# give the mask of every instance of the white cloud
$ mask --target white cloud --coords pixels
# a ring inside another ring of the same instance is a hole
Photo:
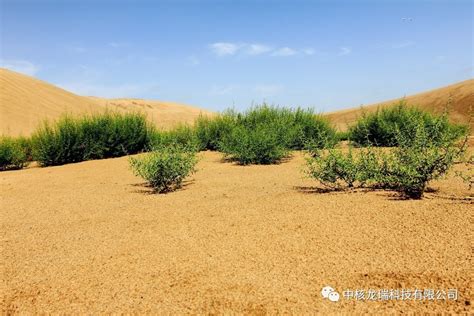
[[[55,84],[64,89],[83,96],[93,96],[110,98],[131,97],[142,97],[146,94],[158,92],[159,88],[157,84],[152,83],[146,84],[131,84],[109,85],[93,84],[78,82],[74,82],[70,83],[61,83]]]
[[[339,56],[343,56],[351,54],[352,50],[350,47],[341,47],[339,52],[338,54]]]
[[[265,53],[271,51],[272,49],[271,47],[261,44],[250,44],[245,46],[245,52],[250,55],[257,55]]]
[[[209,46],[211,50],[215,55],[220,56],[227,56],[241,54],[252,56],[267,54],[274,56],[291,56],[299,54],[309,55],[313,55],[317,52],[311,48],[302,49],[300,50],[289,47],[288,46],[277,48],[276,49],[271,46],[259,43],[242,43],[222,42],[218,42],[210,45]]]
[[[283,86],[279,85],[271,85],[265,84],[263,85],[259,85],[255,86],[253,90],[258,94],[261,96],[266,97],[273,96],[277,94],[283,90]]]
[[[283,47],[276,50],[272,53],[272,56],[291,56],[297,54],[297,51],[291,48],[287,47]]]
[[[36,74],[40,69],[41,68],[37,65],[36,65],[31,62],[24,60],[8,60],[0,59],[0,67],[5,68],[24,74],[32,76]]]
[[[218,56],[233,55],[241,48],[241,45],[239,44],[227,42],[218,42],[210,45],[211,50]]]

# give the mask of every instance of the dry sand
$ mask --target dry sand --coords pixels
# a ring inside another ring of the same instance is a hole
[[[45,120],[55,120],[65,114],[74,116],[86,114],[93,114],[105,111],[106,109],[120,112],[139,111],[146,114],[148,118],[160,128],[166,129],[184,123],[192,123],[200,114],[213,115],[209,111],[185,105],[172,102],[142,100],[138,99],[109,99],[79,96],[40,80],[5,69],[0,68],[0,135],[21,136],[28,136]]]
[[[451,103],[449,109],[449,113],[450,119],[454,122],[466,124],[471,122],[471,130],[474,126],[471,118],[474,112],[474,78],[444,87],[421,93],[405,97],[408,104],[415,106],[432,113],[440,114],[444,111],[449,100],[451,99]],[[388,107],[398,103],[401,99],[396,99],[370,105],[338,111],[326,114],[327,117],[341,130],[346,130],[348,126],[356,121],[361,115],[363,110],[369,113],[375,111],[379,108]]]
[[[472,218],[474,208],[469,200],[450,199],[446,196],[470,196],[463,182],[453,178],[433,183],[438,192],[430,193],[422,200],[400,200],[391,192],[318,193],[313,180],[303,179],[300,172],[305,159],[299,154],[281,165],[244,167],[222,162],[220,153],[204,152],[197,171],[181,190],[164,195],[151,194],[140,179],[131,174],[126,157],[46,168],[30,168],[0,173],[0,195],[2,207],[2,310],[12,312],[45,313],[85,313],[124,312],[175,314],[226,312],[257,314],[283,312],[299,314],[349,312],[378,314],[392,312],[472,312]],[[328,284],[340,292],[346,289],[457,289],[460,297],[455,301],[410,301],[360,302],[343,300],[334,303],[321,299],[320,290]]]

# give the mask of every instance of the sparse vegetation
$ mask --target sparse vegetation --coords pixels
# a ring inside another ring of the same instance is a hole
[[[403,134],[405,139],[410,139],[409,136],[414,134],[422,120],[423,127],[432,142],[437,143],[448,138],[456,140],[467,134],[468,127],[463,125],[449,123],[447,115],[434,115],[414,107],[407,106],[406,102],[402,101],[397,105],[392,107],[379,109],[373,113],[363,113],[362,117],[349,129],[349,139],[357,146],[378,146],[387,147],[399,145],[397,135],[399,133]]]
[[[137,153],[146,150],[149,146],[152,130],[148,125],[144,115],[136,113],[123,114],[108,112],[100,115],[75,118],[65,116],[53,124],[45,122],[32,136],[33,158],[43,166],[57,165],[93,159],[98,159],[114,157]]]
[[[189,175],[195,171],[195,166],[197,162],[196,152],[174,145],[176,146],[164,147],[146,154],[142,157],[137,158],[131,157],[129,160],[134,173],[144,179],[153,187],[156,192],[161,193],[169,192],[180,188],[184,179]]]
[[[16,139],[6,136],[2,136],[0,139],[0,171],[9,170],[20,169],[26,166],[29,156],[29,144],[28,140],[24,138],[20,138]]]
[[[370,186],[376,188],[398,190],[404,197],[417,199],[422,197],[428,183],[432,180],[437,179],[446,174],[456,160],[462,156],[467,146],[467,141],[461,142],[452,137],[451,130],[445,129],[444,120],[438,120],[431,126],[427,128],[423,117],[411,118],[415,128],[410,135],[398,129],[394,130],[396,141],[399,146],[386,150],[369,147],[361,150],[355,155],[352,149],[345,153],[337,149],[313,152],[307,163],[307,175],[320,181],[323,185],[334,188],[361,186]],[[439,136],[433,139],[433,133]]]

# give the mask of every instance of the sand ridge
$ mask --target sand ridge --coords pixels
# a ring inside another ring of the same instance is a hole
[[[314,181],[304,178],[300,173],[305,158],[298,153],[282,164],[267,166],[240,166],[222,162],[222,154],[203,151],[197,172],[180,191],[162,195],[151,194],[140,178],[133,176],[126,157],[85,162],[55,167],[2,172],[0,176],[0,196],[2,200],[2,292],[2,311],[44,313],[95,313],[116,312],[174,314],[220,313],[292,313],[296,314],[441,312],[468,313],[472,296],[472,226],[469,222],[474,210],[470,201],[441,198],[440,196],[473,196],[460,180],[450,177],[431,186],[440,190],[419,201],[400,201],[392,192],[319,193]],[[321,299],[320,290],[329,284],[338,290],[364,288],[459,289],[458,301],[384,301],[370,302],[342,301],[334,303]]]

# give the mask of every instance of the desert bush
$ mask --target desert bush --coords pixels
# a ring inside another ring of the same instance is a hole
[[[474,155],[471,155],[464,163],[467,167],[467,171],[457,171],[455,172],[456,176],[457,176],[462,179],[464,183],[468,185],[469,190],[472,190],[474,187]]]
[[[200,116],[195,122],[195,127],[196,135],[199,141],[199,146],[201,150],[218,150],[218,145],[224,136],[230,133],[236,124],[236,113],[232,110],[228,110],[213,117],[204,116]]]
[[[404,197],[417,199],[422,197],[429,182],[445,175],[457,159],[461,158],[467,146],[467,138],[462,142],[455,140],[450,133],[438,132],[445,127],[442,122],[433,125],[433,131],[427,130],[423,118],[419,117],[415,121],[413,133],[409,135],[397,129],[395,135],[398,146],[387,150],[370,147],[361,150],[355,155],[352,149],[345,153],[337,149],[332,149],[312,153],[312,157],[308,158],[306,171],[309,176],[318,180],[324,185],[332,188],[361,186],[368,186],[376,188],[395,190],[400,192]],[[439,133],[440,138],[432,139],[433,132]]]
[[[313,147],[322,148],[332,146],[335,142],[335,131],[326,119],[319,115],[317,115],[310,109],[306,109],[298,108],[294,109],[271,106],[264,104],[252,108],[240,115],[236,118],[237,124],[252,129],[262,125],[269,125],[277,134],[284,146],[290,149],[304,149],[309,142]]]
[[[303,149],[308,144],[318,148],[332,146],[336,141],[335,132],[326,119],[319,115],[316,115],[312,110],[298,108],[294,109],[264,105],[255,106],[244,112],[237,112],[231,109],[213,117],[200,117],[196,122],[196,132],[201,143],[201,149],[220,150],[219,145],[224,138],[228,138],[230,133],[237,127],[251,130],[257,128],[268,127],[283,146],[289,149]]]
[[[288,151],[278,134],[278,131],[270,126],[264,125],[259,125],[252,129],[246,128],[242,126],[235,126],[230,133],[226,134],[218,145],[220,150],[230,159],[244,165],[251,164],[271,164],[276,163],[288,155]]]
[[[313,153],[312,158],[307,159],[307,173],[309,176],[318,180],[324,185],[331,188],[342,188],[344,185],[350,188],[354,187],[355,182],[360,179],[360,156],[354,156],[352,149],[345,153],[337,149],[327,149],[329,150]]]
[[[151,137],[151,150],[157,150],[172,146],[177,146],[181,148],[185,148],[192,151],[200,151],[200,141],[196,134],[196,130],[190,126],[184,124],[176,127],[170,130],[160,131],[154,131]]]
[[[57,165],[93,159],[98,159],[114,157],[137,153],[148,148],[152,129],[148,126],[145,115],[137,113],[122,114],[107,112],[99,115],[79,117],[75,118],[64,116],[53,124],[46,122],[33,134],[32,139],[33,157],[43,166]]]
[[[20,169],[27,165],[28,158],[29,152],[29,148],[27,139],[23,138],[15,139],[11,137],[3,136],[0,139],[0,170],[7,170]]]
[[[156,192],[163,193],[171,191],[181,187],[184,179],[189,175],[195,171],[195,166],[197,162],[196,152],[188,150],[179,146],[172,146],[168,147],[164,147],[146,154],[142,157],[137,158],[131,157],[129,160],[134,173],[144,179],[153,187]]]
[[[424,128],[433,142],[443,141],[447,138],[456,140],[467,134],[468,128],[463,125],[450,123],[448,119],[447,113],[440,115],[434,115],[414,107],[408,107],[405,101],[401,101],[398,105],[387,108],[377,109],[375,113],[370,113],[363,112],[362,116],[349,130],[349,138],[356,146],[381,146],[385,147],[398,146],[397,134],[402,133],[410,139],[408,136],[412,135],[419,126],[421,119]]]

